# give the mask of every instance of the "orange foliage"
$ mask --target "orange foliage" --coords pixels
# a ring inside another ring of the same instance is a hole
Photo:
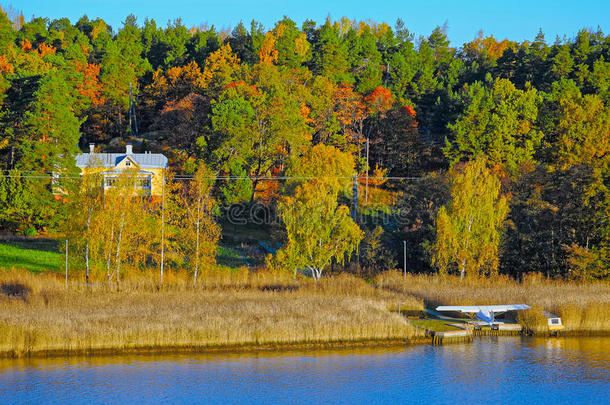
[[[354,92],[352,87],[345,84],[343,84],[338,87],[333,99],[336,107],[337,117],[340,123],[344,126],[349,126],[360,122],[367,117],[366,110],[361,97],[357,92]]]
[[[79,93],[83,96],[89,98],[94,106],[99,105],[104,103],[104,100],[101,95],[102,93],[102,84],[99,80],[100,66],[96,64],[80,63],[76,61],[74,62],[76,70],[84,76],[82,82],[75,84]]]
[[[196,83],[199,78],[201,74],[198,64],[194,60],[186,65],[179,67],[172,67],[166,71],[166,76],[168,80],[170,85],[174,86],[180,83],[185,83],[192,84]]]
[[[377,163],[376,166],[368,180],[369,185],[376,186],[380,186],[384,184],[387,180],[386,176],[387,174],[387,169],[381,168]]]
[[[412,117],[410,118],[415,118],[416,114],[415,110],[409,105],[405,105],[407,106],[403,106],[403,110],[408,114]]]
[[[148,104],[154,104],[156,100],[160,99],[165,100],[169,100],[168,105],[180,99],[193,92],[197,92],[202,80],[202,74],[197,63],[193,61],[181,67],[173,67],[164,72],[160,69],[154,72],[152,83],[146,88],[146,92],[153,97],[145,102]]]
[[[238,94],[245,95],[251,97],[261,94],[258,89],[256,85],[248,85],[242,80],[238,81],[232,82],[225,86],[225,89],[234,89]]]
[[[88,46],[82,45],[81,46],[81,51],[85,57],[88,57],[90,52],[90,48]]]
[[[274,179],[262,181],[257,184],[256,195],[258,199],[265,203],[270,203],[275,200],[279,200],[280,196],[280,186],[278,181]]]
[[[407,114],[411,117],[412,121],[413,122],[409,125],[412,126],[410,127],[417,128],[418,124],[419,123],[415,120],[416,112],[410,105],[405,105],[407,106],[403,106],[402,109],[403,113]]]
[[[469,54],[476,55],[486,54],[491,60],[494,60],[501,56],[506,49],[510,47],[510,42],[505,39],[503,41],[499,42],[492,36],[483,37],[483,32],[479,31],[477,38],[468,43],[464,44],[464,51]]]
[[[390,89],[385,88],[382,86],[378,86],[375,90],[365,97],[365,101],[370,112],[374,114],[378,114],[382,115],[389,110],[392,106],[394,102],[394,98],[392,94]]]
[[[38,48],[38,52],[43,59],[46,55],[52,54],[55,54],[56,50],[56,48],[52,46],[50,46],[45,43],[41,43]]]
[[[28,39],[26,39],[21,42],[21,47],[22,51],[27,52],[29,52],[33,50],[32,45]]]
[[[165,105],[161,112],[162,113],[167,113],[173,111],[181,111],[187,114],[188,117],[193,118],[193,114],[195,110],[195,103],[200,100],[202,96],[195,93],[191,93],[180,99],[176,100],[172,99],[168,100]]]
[[[13,65],[9,62],[8,61],[6,56],[2,55],[1,57],[0,55],[0,72],[11,74],[9,73],[14,73],[14,69]]]
[[[278,52],[275,48],[276,37],[273,32],[266,32],[261,48],[259,52],[259,59],[260,63],[268,63],[270,64],[276,62],[278,58]]]
[[[302,104],[300,108],[300,113],[307,123],[312,123],[314,120],[311,118],[310,117],[311,110],[307,105],[303,104]]]

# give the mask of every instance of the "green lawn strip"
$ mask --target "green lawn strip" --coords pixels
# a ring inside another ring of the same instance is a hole
[[[245,255],[241,250],[237,248],[224,245],[218,245],[216,249],[216,261],[219,265],[230,268],[237,268],[243,266],[247,266],[247,259]]]
[[[50,271],[54,272],[62,270],[63,255],[57,252],[39,250],[35,249],[28,249],[8,243],[0,243],[0,269],[12,269],[10,268],[25,269],[37,273],[45,271]]]
[[[438,332],[452,331],[459,330],[461,329],[448,325],[448,321],[442,320],[430,319],[418,320],[407,320],[412,324],[417,327],[422,329],[426,329]]]

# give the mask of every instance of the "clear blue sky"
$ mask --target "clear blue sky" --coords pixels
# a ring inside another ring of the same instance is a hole
[[[297,0],[289,1],[267,0],[249,1],[241,0],[36,0],[0,0],[0,4],[11,5],[17,10],[21,10],[28,21],[33,15],[52,18],[68,17],[74,24],[84,13],[91,18],[101,17],[117,31],[126,15],[134,13],[141,24],[146,17],[154,18],[158,25],[165,26],[168,20],[182,18],[182,22],[189,27],[206,23],[220,29],[233,27],[243,20],[247,27],[252,19],[262,22],[266,28],[272,28],[274,23],[286,15],[300,24],[308,17],[321,24],[329,14],[334,20],[346,15],[350,19],[364,20],[369,19],[379,22],[386,22],[393,26],[397,18],[402,18],[408,29],[417,35],[428,35],[435,26],[448,22],[448,34],[453,46],[458,46],[474,38],[480,28],[487,34],[493,34],[497,39],[532,40],[542,27],[548,43],[553,43],[556,35],[573,37],[581,27],[597,29],[599,25],[605,33],[610,33],[610,0],[507,0],[503,1],[491,0],[421,0],[417,1],[399,0],[368,1],[356,0],[347,1],[327,0]]]

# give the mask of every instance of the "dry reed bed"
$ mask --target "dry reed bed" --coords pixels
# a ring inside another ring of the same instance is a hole
[[[519,320],[531,330],[537,333],[547,332],[546,321],[542,311],[548,311],[561,317],[567,332],[580,333],[610,333],[610,281],[585,282],[565,281],[547,279],[537,274],[527,275],[521,282],[502,276],[487,278],[478,278],[468,277],[462,280],[454,276],[439,276],[409,275],[405,278],[399,272],[387,272],[377,277],[376,282],[380,288],[421,298],[427,307],[434,307],[438,305],[512,304],[521,303],[531,305],[532,309],[521,314]]]
[[[82,285],[65,287],[61,281],[51,276],[35,275],[25,272],[0,273],[0,354],[16,356],[45,352],[83,352],[87,351],[225,346],[374,340],[413,339],[421,336],[421,332],[410,325],[399,315],[388,310],[396,301],[410,302],[414,309],[422,308],[422,302],[396,293],[376,290],[361,280],[346,275],[325,280],[317,285],[308,280],[281,280],[275,275],[255,275],[240,281],[206,277],[208,282],[192,287],[186,279],[170,276],[162,288],[158,284],[143,277],[134,277],[121,285],[119,290],[102,285],[90,289]]]

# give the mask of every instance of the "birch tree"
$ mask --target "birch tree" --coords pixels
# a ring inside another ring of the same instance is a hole
[[[341,176],[353,170],[354,162],[352,156],[333,147],[320,144],[313,148],[294,165],[298,166],[290,172],[310,175],[310,180],[296,186],[293,195],[284,198],[279,207],[281,217],[286,227],[288,241],[272,260],[270,264],[277,264],[293,269],[295,274],[300,269],[308,269],[316,282],[320,279],[324,270],[335,260],[341,264],[356,250],[364,234],[350,216],[349,207],[338,204],[338,196],[341,189]],[[304,165],[304,163],[312,163],[312,165]]]
[[[499,246],[502,227],[508,211],[507,199],[500,195],[500,181],[486,166],[486,160],[478,158],[462,167],[453,167],[449,173],[452,199],[448,204],[440,208],[436,220],[436,239],[432,247],[432,264],[437,267],[441,274],[457,270],[462,278],[467,274],[497,273],[499,262]]]
[[[132,264],[137,264],[146,253],[146,244],[150,237],[146,224],[149,214],[144,208],[145,202],[135,186],[136,176],[135,170],[125,170],[124,172],[112,179],[112,187],[105,189],[103,209],[100,214],[99,221],[98,236],[101,240],[100,252],[106,263],[105,267],[107,279],[109,283],[113,280],[120,283],[120,274],[121,266],[128,257]]]
[[[85,277],[86,283],[90,283],[92,259],[96,257],[95,253],[100,240],[96,236],[99,224],[100,212],[103,206],[103,189],[101,176],[94,174],[86,174],[67,199],[70,205],[68,210],[64,228],[67,237],[72,245],[76,247],[78,251],[82,251],[84,256],[85,266]]]
[[[193,281],[195,284],[202,266],[215,263],[215,256],[216,244],[220,236],[220,226],[215,222],[212,211],[216,203],[210,193],[215,180],[214,174],[205,166],[201,164],[196,172],[193,180],[186,186],[182,196],[178,196],[177,209],[174,213],[176,220],[180,222],[180,235],[182,250],[193,267]]]

